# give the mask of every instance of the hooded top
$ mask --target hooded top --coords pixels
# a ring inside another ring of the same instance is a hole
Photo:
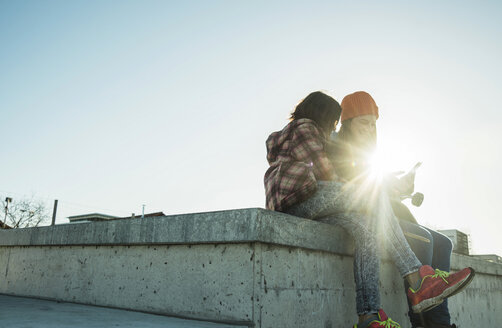
[[[333,180],[333,167],[326,154],[325,149],[327,139],[321,128],[311,119],[299,119],[292,121],[280,131],[272,133],[266,141],[267,151],[267,159],[270,166],[266,172],[264,179],[266,194],[266,208],[271,210],[282,211],[293,205],[309,198],[317,190],[317,180]]]

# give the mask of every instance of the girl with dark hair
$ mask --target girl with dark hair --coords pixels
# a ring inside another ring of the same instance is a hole
[[[267,158],[270,166],[265,175],[265,184],[267,200],[267,208],[272,210],[283,211],[293,205],[303,201],[311,196],[317,188],[317,180],[332,180],[333,168],[325,153],[324,149],[331,133],[339,121],[341,110],[339,103],[331,97],[318,91],[310,94],[297,105],[290,118],[291,122],[280,131],[271,134],[266,143],[268,151]]]
[[[320,92],[314,92],[305,98],[296,108],[291,117],[292,121],[280,131],[272,133],[267,140],[267,159],[270,165],[265,175],[266,203],[268,209],[279,211],[340,226],[354,238],[354,275],[356,287],[356,308],[360,322],[353,327],[387,328],[400,326],[386,315],[380,307],[379,282],[379,255],[377,251],[381,243],[409,285],[408,297],[415,312],[421,312],[439,304],[447,297],[458,292],[472,279],[473,273],[471,267],[454,274],[448,274],[422,265],[410,248],[394,216],[386,193],[381,191],[378,185],[372,185],[356,176],[355,168],[366,167],[365,163],[355,161],[363,158],[362,153],[376,146],[376,120],[378,116],[378,108],[368,93],[348,95],[342,103],[342,121],[353,118],[350,129],[342,132],[337,143],[333,146],[328,139],[340,117],[340,105],[332,98]]]

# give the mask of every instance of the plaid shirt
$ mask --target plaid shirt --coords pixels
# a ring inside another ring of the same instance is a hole
[[[283,130],[272,133],[266,141],[267,151],[267,157],[270,167],[266,172],[264,180],[266,193],[266,208],[272,210],[283,211],[291,206],[307,199],[317,190],[317,180],[333,180],[333,167],[326,154],[324,149],[327,139],[322,131],[315,122],[309,119],[300,119],[290,122]]]

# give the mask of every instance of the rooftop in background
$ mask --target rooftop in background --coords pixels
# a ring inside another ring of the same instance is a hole
[[[467,234],[455,229],[452,229],[448,230],[438,230],[438,232],[442,233],[452,240],[453,244],[453,252],[464,255],[470,255],[470,245],[469,238],[471,238]]]
[[[126,217],[120,217],[114,216],[98,213],[92,213],[88,214],[85,214],[67,217],[71,224],[72,223],[94,222],[97,221],[104,221],[120,219],[126,219],[141,218],[141,215],[137,216],[133,214],[133,215]],[[165,216],[164,212],[156,212],[152,213],[144,214],[143,218],[156,217]]]
[[[502,265],[502,257],[495,254],[484,254],[480,255],[470,255],[472,256],[481,259],[491,262],[496,263],[501,263]]]
[[[86,214],[73,216],[67,217],[70,222],[70,223],[79,222],[102,221],[117,219],[119,218],[119,217],[108,215],[97,213],[93,213],[89,214]]]

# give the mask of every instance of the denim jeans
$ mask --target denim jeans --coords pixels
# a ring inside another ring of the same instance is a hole
[[[397,267],[402,277],[417,271],[422,264],[417,258],[409,246],[394,214],[386,193],[374,188],[361,191],[359,187],[332,181],[318,182],[318,188],[314,195],[304,201],[289,208],[285,212],[293,215],[316,220],[342,227],[354,240],[355,245],[353,270],[356,289],[356,308],[358,315],[370,313],[375,313],[381,308],[379,288],[379,273],[380,251],[386,251]]]
[[[445,271],[450,271],[450,264],[451,254],[453,246],[451,240],[446,236],[433,230],[418,225],[407,221],[400,220],[400,225],[411,248],[421,262],[425,265],[430,265],[434,268]],[[442,304],[422,314],[425,321],[446,325],[450,325],[450,317],[447,299],[445,299]],[[411,310],[411,306],[409,303],[409,316],[413,327],[420,326],[420,316]],[[409,287],[405,281],[405,289]]]

